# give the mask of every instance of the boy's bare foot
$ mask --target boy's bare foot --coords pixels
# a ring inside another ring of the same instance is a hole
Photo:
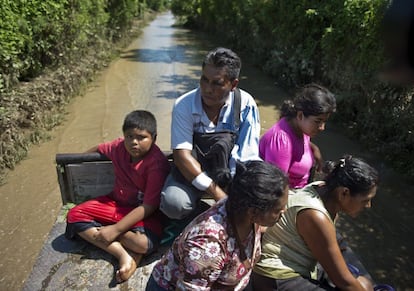
[[[143,255],[141,254],[134,254],[134,256],[133,257],[129,256],[124,258],[121,258],[119,262],[119,270],[116,271],[116,282],[121,283],[128,280],[134,273],[141,260]]]
[[[131,257],[129,255],[127,259],[123,259],[121,258],[119,262],[119,270],[116,271],[116,280],[119,284],[120,283],[127,280],[132,276],[135,271],[137,267],[135,260]]]

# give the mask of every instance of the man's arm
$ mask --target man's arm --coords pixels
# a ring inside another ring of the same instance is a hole
[[[226,193],[207,176],[202,171],[200,163],[191,155],[191,150],[183,149],[174,149],[173,154],[174,162],[177,167],[186,180],[190,182],[197,188],[202,191],[206,192],[210,195],[217,201],[225,197],[226,197]]]

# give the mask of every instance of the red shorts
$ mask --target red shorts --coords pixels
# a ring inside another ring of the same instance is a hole
[[[67,223],[88,222],[95,221],[105,225],[115,224],[125,217],[129,213],[136,207],[124,206],[120,206],[111,198],[107,196],[101,196],[82,203],[70,209],[67,215]],[[130,228],[143,227],[151,231],[160,237],[162,233],[163,216],[161,212],[158,210],[148,217],[141,221],[135,222],[137,223]]]

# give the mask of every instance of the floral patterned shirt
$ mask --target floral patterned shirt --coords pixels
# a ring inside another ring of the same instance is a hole
[[[227,199],[223,199],[193,220],[176,239],[170,249],[154,267],[152,275],[159,286],[168,290],[243,290],[248,284],[252,268],[246,268],[239,256],[240,252],[234,234],[233,229],[228,218],[225,206]],[[241,243],[246,247],[244,251],[253,264],[257,262],[260,256],[260,240],[261,236],[258,226],[256,229],[251,231],[246,240]]]

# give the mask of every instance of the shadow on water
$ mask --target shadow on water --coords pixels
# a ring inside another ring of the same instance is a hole
[[[170,83],[172,90],[161,90],[157,91],[157,98],[175,99],[184,93],[197,87],[198,85],[202,59],[205,53],[202,49],[189,48],[189,43],[194,42],[198,38],[193,32],[177,28],[177,32],[173,33],[173,38],[186,44],[176,44],[176,42],[170,45],[161,47],[157,49],[147,48],[136,48],[127,50],[121,54],[121,58],[125,59],[132,62],[145,63],[160,63],[171,64],[173,69],[177,67],[184,66],[188,68],[185,74],[180,74],[174,70],[171,74],[162,74],[156,82],[164,87]],[[152,37],[171,37],[171,35],[156,35]]]
[[[134,50],[130,50],[122,54],[121,57],[122,58],[132,61],[143,62],[159,62],[170,63],[174,61],[173,57],[169,56],[176,51],[172,50],[168,50],[170,51],[163,50],[141,49],[138,49]]]
[[[159,82],[160,83],[169,83],[175,86],[174,90],[162,90],[157,93],[156,97],[159,98],[175,99],[182,95],[184,93],[197,87],[198,85],[199,80],[194,78],[192,78],[187,75],[174,75],[170,76],[162,76]],[[194,74],[198,74],[196,70],[193,70]]]
[[[121,58],[126,59],[130,61],[134,61],[144,63],[148,62],[149,63],[178,63],[189,64],[189,60],[193,60],[195,58],[190,55],[186,54],[185,46],[176,46],[174,47],[169,47],[158,49],[134,49],[126,51],[121,54]]]

